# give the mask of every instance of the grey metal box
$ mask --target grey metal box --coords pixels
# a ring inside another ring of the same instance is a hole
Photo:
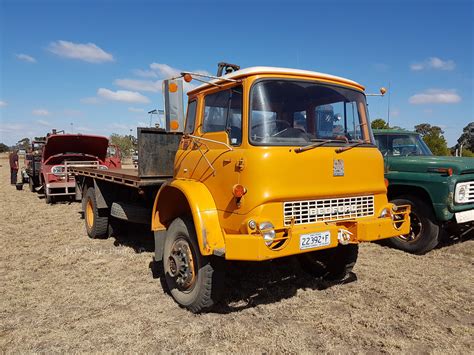
[[[183,133],[171,133],[159,128],[155,128],[137,127],[138,151],[138,174],[140,178],[148,178],[168,176],[173,176],[173,172],[175,155],[179,145]]]

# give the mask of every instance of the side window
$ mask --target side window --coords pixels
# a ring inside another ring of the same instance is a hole
[[[184,132],[186,134],[190,134],[194,132],[196,113],[197,101],[195,100],[189,103],[187,112],[185,129]]]
[[[240,145],[242,140],[242,87],[238,86],[231,89],[208,95],[205,98],[205,103],[204,116],[202,128],[202,132],[208,132],[227,131],[229,135],[229,140],[232,145]]]

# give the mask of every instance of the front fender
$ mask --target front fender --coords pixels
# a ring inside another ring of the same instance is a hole
[[[202,255],[223,255],[225,251],[225,246],[224,235],[219,221],[218,214],[213,197],[205,185],[199,182],[190,180],[175,179],[163,185],[158,192],[154,204],[152,214],[152,230],[157,231],[165,229],[174,219],[190,213],[193,218],[197,239],[200,249]]]

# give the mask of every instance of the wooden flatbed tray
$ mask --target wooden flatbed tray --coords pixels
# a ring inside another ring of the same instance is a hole
[[[141,187],[161,185],[168,180],[172,178],[172,176],[161,176],[150,178],[145,178],[139,177],[137,169],[116,169],[104,170],[93,168],[86,168],[74,167],[69,169],[74,175],[87,176],[102,180],[108,181],[119,184],[135,187]]]

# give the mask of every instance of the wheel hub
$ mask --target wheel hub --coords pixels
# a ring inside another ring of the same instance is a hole
[[[190,248],[187,242],[183,240],[176,240],[172,247],[170,254],[168,258],[169,273],[174,279],[179,288],[187,290],[191,288],[194,284],[195,278],[195,274],[194,263],[192,253]]]
[[[410,213],[410,231],[408,234],[402,235],[399,238],[406,242],[413,242],[415,241],[421,236],[422,232],[422,225],[421,221],[416,214],[412,213]]]

